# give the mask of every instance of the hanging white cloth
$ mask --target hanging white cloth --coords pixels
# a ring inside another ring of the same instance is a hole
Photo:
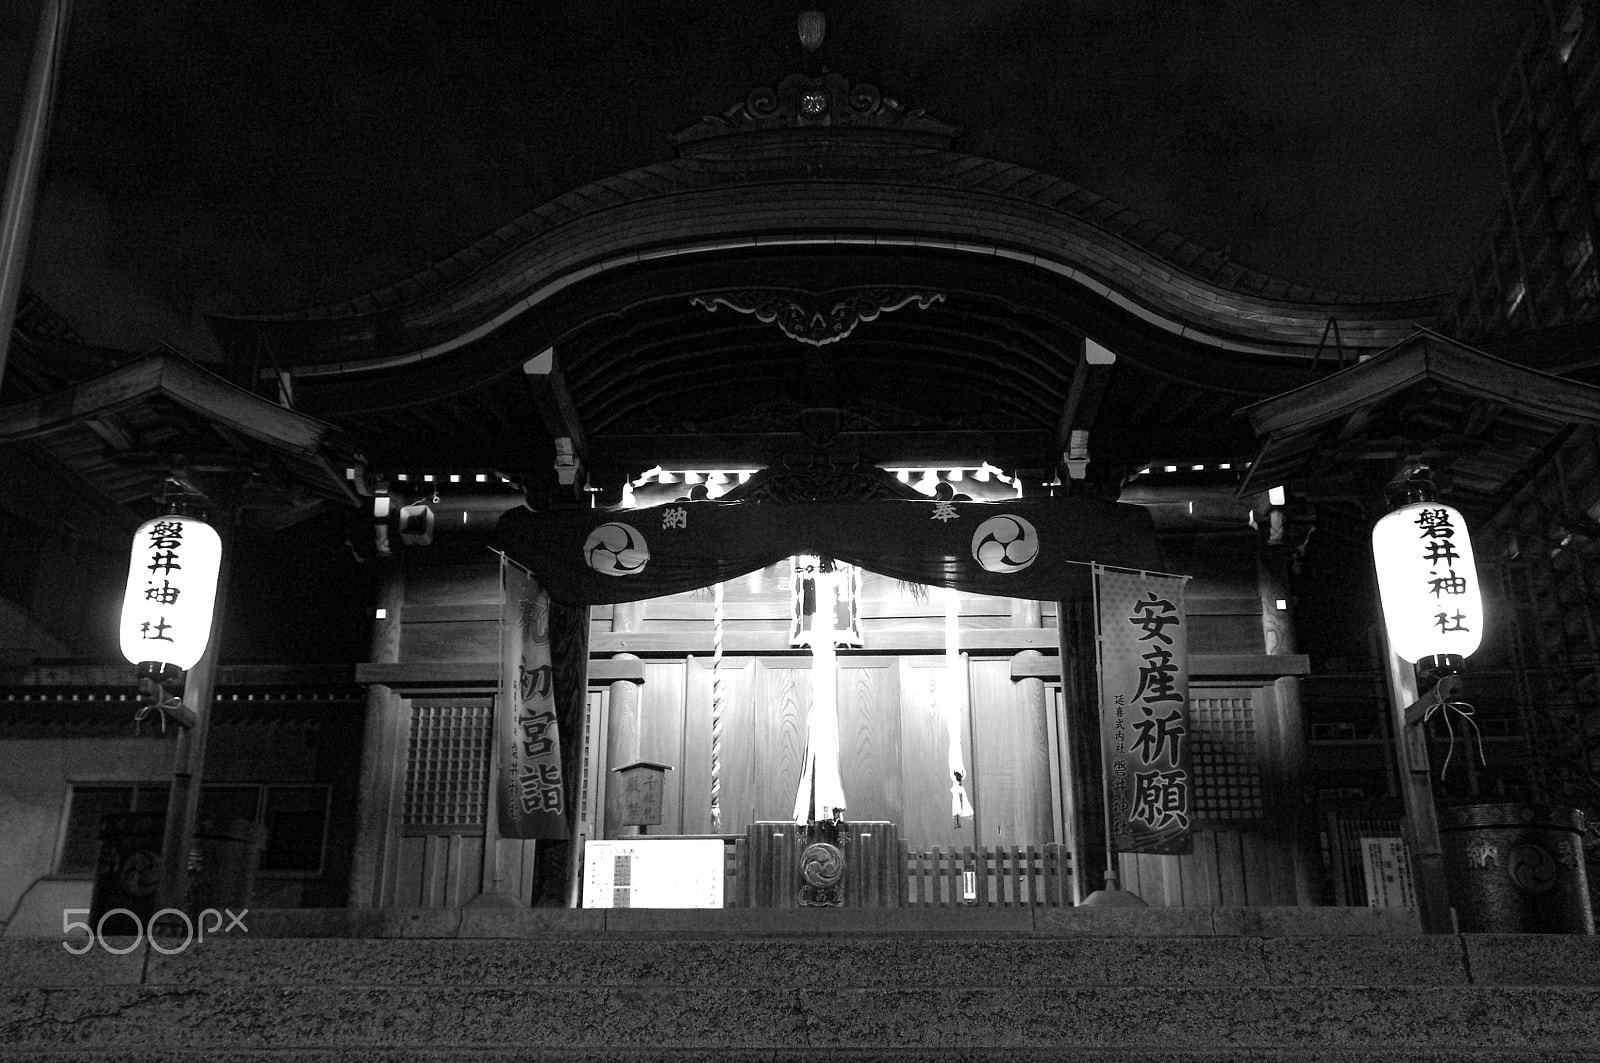
[[[951,812],[955,826],[960,826],[962,816],[972,816],[974,812],[964,786],[966,771],[962,748],[963,710],[966,682],[959,649],[959,598],[955,588],[945,588],[945,674],[941,697],[948,735],[948,769],[950,778]]]
[[[819,820],[843,817],[846,805],[839,767],[840,745],[837,703],[837,656],[835,646],[835,605],[839,583],[837,572],[822,573],[819,566],[814,585],[816,606],[805,639],[812,649],[812,702],[807,723],[807,740],[794,808],[794,821],[799,825],[814,817]]]

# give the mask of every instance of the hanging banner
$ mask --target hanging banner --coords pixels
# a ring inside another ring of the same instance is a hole
[[[1089,601],[1089,562],[1139,569],[1160,569],[1161,562],[1150,517],[1143,507],[1078,497],[1000,502],[901,500],[831,503],[685,501],[641,509],[534,511],[524,508],[507,511],[497,525],[495,546],[536,575],[553,598],[573,604],[602,604],[644,600],[720,583],[796,555],[820,555],[910,583],[957,588],[965,592],[1046,600]]]
[[[498,826],[501,837],[528,839],[567,839],[569,834],[551,651],[550,597],[526,572],[502,558],[501,679],[496,715]]]
[[[1095,592],[1099,635],[1101,727],[1110,839],[1115,852],[1183,855],[1191,851],[1194,798],[1188,699],[1188,666],[1184,594],[1186,577],[1137,572],[1112,571],[1095,565]]]

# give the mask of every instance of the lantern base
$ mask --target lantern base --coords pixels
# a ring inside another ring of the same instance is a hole
[[[1464,672],[1465,661],[1462,656],[1455,654],[1440,654],[1420,658],[1416,663],[1416,670],[1419,677],[1428,678],[1437,681],[1449,676],[1458,676]]]
[[[135,673],[141,696],[149,702],[136,714],[135,719],[142,721],[153,711],[159,711],[163,728],[168,718],[182,727],[193,727],[197,720],[195,712],[182,703],[182,693],[186,677],[186,671],[174,665],[155,661],[144,661],[137,664]]]

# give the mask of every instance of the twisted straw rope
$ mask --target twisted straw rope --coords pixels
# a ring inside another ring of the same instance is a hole
[[[724,593],[722,583],[714,586],[714,614],[712,668],[710,798],[712,833],[721,833],[721,815],[720,798],[721,790],[722,714],[725,698],[725,687],[722,667],[724,623]]]

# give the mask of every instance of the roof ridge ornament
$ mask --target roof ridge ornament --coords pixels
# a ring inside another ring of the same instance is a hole
[[[797,22],[799,38],[803,48],[809,53],[814,52],[821,46],[826,32],[826,18],[823,12],[816,10],[807,10],[799,13]]]
[[[679,145],[703,139],[750,132],[813,127],[833,127],[899,130],[933,135],[947,139],[956,136],[957,128],[927,116],[922,109],[908,110],[891,97],[885,96],[877,86],[864,82],[853,83],[837,72],[825,71],[819,75],[789,74],[775,87],[758,86],[749,90],[743,102],[732,105],[720,116],[704,116],[700,122],[673,136],[674,143]]]

